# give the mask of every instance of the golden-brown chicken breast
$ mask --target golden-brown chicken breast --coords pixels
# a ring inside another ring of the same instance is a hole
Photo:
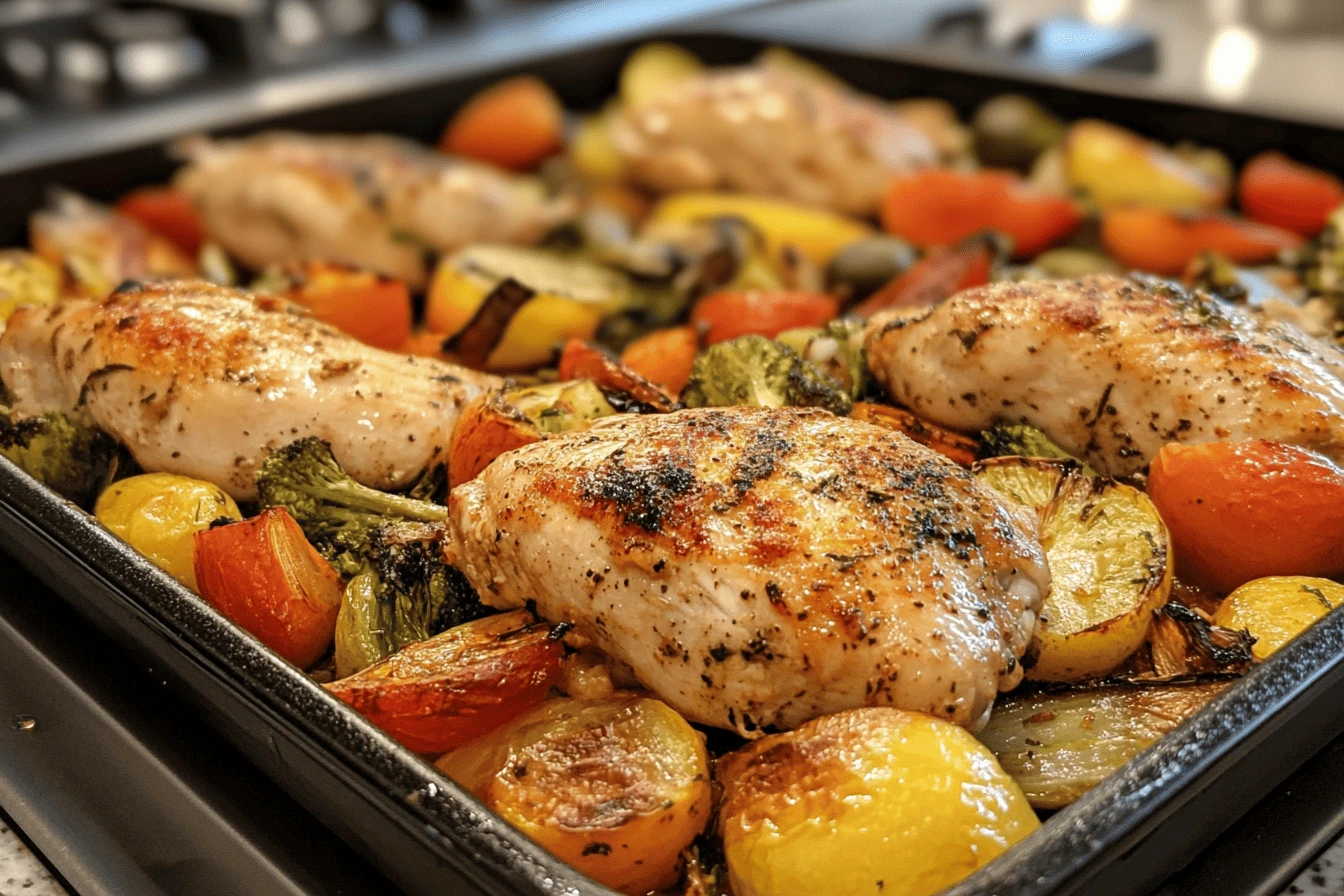
[[[1344,352],[1289,325],[1269,321],[1230,304],[1153,279],[1097,276],[1078,280],[994,284],[966,291],[931,309],[901,309],[872,318],[866,338],[870,367],[892,398],[937,424],[968,430],[983,429],[998,421],[1023,421],[1037,427],[1067,451],[1114,476],[1142,470],[1165,443],[1261,438],[1303,446],[1344,462]]]
[[[247,265],[257,270],[273,263],[315,259],[348,263],[404,279],[415,289],[423,286],[427,278],[425,251],[449,252],[471,242],[534,243],[574,210],[569,199],[548,200],[543,185],[535,178],[515,176],[476,162],[443,156],[409,141],[388,136],[323,136],[276,132],[235,140],[194,138],[179,145],[189,162],[175,180],[199,208],[210,236]]]
[[[580,432],[533,444],[501,456],[478,477],[452,491],[453,559],[487,603],[499,607],[533,606],[546,619],[570,622],[687,718],[757,736],[769,728],[788,728],[825,713],[866,705],[892,705],[974,725],[984,720],[998,690],[1015,685],[1049,576],[1032,522],[964,470],[897,433],[816,410],[726,408],[610,418]]]
[[[856,93],[825,84],[802,81],[764,66],[708,70],[640,105],[624,109],[613,124],[612,138],[634,181],[658,191],[728,189],[775,196],[851,214],[875,214],[891,176],[936,163],[939,155],[925,134],[890,107]]]
[[[309,434],[330,441],[335,457],[355,479],[378,488],[404,487],[431,464],[443,461],[461,405],[496,380],[491,377],[431,359],[395,354],[371,348],[279,301],[195,281],[125,285],[104,301],[71,301],[17,310],[0,338],[0,378],[14,399],[14,409],[23,417],[53,411],[84,414],[127,447],[145,470],[177,473],[215,482],[239,500],[255,497],[254,471],[269,452]]]

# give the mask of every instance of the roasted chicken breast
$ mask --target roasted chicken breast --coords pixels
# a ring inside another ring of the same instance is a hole
[[[450,364],[372,349],[285,303],[195,281],[124,285],[104,301],[67,301],[47,306],[29,306],[14,313],[0,339],[0,376],[21,417],[52,411],[85,414],[125,446],[145,470],[179,473],[217,483],[239,500],[255,497],[254,471],[270,451],[310,434],[331,442],[334,455],[356,480],[385,490],[405,486],[430,465],[443,460],[461,405],[496,380]]]
[[[634,181],[657,191],[728,189],[775,196],[851,214],[875,214],[891,176],[937,163],[939,153],[923,132],[894,109],[866,96],[827,84],[808,82],[763,66],[709,70],[661,93],[656,98],[623,110],[613,123],[612,138]]]
[[[1165,443],[1263,438],[1303,446],[1344,462],[1344,351],[1286,324],[1273,322],[1236,306],[1150,278],[1098,276],[1078,280],[994,284],[966,291],[933,308],[899,310],[877,315],[869,323],[866,339],[870,367],[890,396],[934,423],[974,431],[1001,421],[1022,421],[1039,428],[1066,450],[1110,475],[1130,474],[1144,468]]]
[[[998,690],[1015,686],[1049,576],[1033,523],[967,472],[897,433],[816,410],[729,408],[610,418],[586,430],[511,451],[451,494],[452,558],[487,603],[500,608],[530,606],[548,620],[571,623],[677,710],[695,721],[758,736],[766,729],[789,728],[821,714],[864,705],[888,705],[931,713],[967,726],[983,722]]]
[[[547,199],[543,185],[535,178],[515,176],[477,162],[444,156],[406,140],[387,136],[318,136],[276,131],[244,139],[215,141],[199,137],[181,142],[179,151],[189,160],[175,181],[196,203],[211,237],[248,266],[259,270],[269,264],[314,259],[347,263],[404,279],[414,288],[423,287],[427,278],[425,251],[449,252],[471,242],[532,244],[574,211],[570,199]]]

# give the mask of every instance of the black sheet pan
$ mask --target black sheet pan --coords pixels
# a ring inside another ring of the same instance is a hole
[[[0,459],[0,545],[142,663],[149,664],[285,790],[411,894],[609,894],[547,855],[467,795],[216,613],[82,513]],[[999,859],[948,892],[957,896],[1149,893],[1344,727],[1344,616],[1336,611],[1256,669],[1185,724]],[[249,124],[349,131],[386,130],[431,140],[454,107],[481,85],[517,70],[532,71],[551,82],[571,108],[595,108],[614,88],[619,65],[633,45],[619,44],[570,53],[485,75],[455,78],[446,59],[444,82],[385,98],[371,93],[357,102]],[[1065,117],[1102,116],[1165,140],[1190,139],[1220,147],[1236,161],[1271,146],[1327,167],[1344,156],[1344,134],[1311,126],[1053,87],[1034,91]],[[172,164],[160,147],[127,145],[116,151],[1,177],[0,242],[21,241],[26,214],[40,203],[45,185],[56,182],[104,199],[168,175]],[[925,64],[828,53],[811,54],[863,89],[885,96],[941,95],[965,112],[990,94],[1033,86],[983,74],[962,74]],[[681,40],[711,63],[745,62],[761,48],[754,40],[722,35],[695,35]]]

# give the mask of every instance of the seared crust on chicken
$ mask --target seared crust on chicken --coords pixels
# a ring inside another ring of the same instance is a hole
[[[901,309],[872,318],[865,339],[874,376],[894,399],[939,425],[975,431],[1001,421],[1024,421],[1042,430],[1061,447],[1107,473],[1120,476],[1142,470],[1166,443],[1262,438],[1300,445],[1344,463],[1344,351],[1288,325],[1269,321],[1230,304],[1153,279],[1098,276],[1077,280],[995,284],[968,290],[931,309]]]
[[[640,106],[624,109],[613,125],[612,137],[632,179],[657,191],[729,189],[780,197],[860,216],[875,213],[891,176],[936,163],[939,155],[924,133],[893,109],[863,95],[823,84],[807,83],[764,67],[710,70],[687,80]]]
[[[452,491],[453,559],[487,603],[500,608],[530,606],[548,620],[570,622],[688,719],[758,737],[764,729],[789,728],[821,714],[864,705],[888,705],[931,713],[967,726],[983,721],[998,690],[1015,685],[1049,576],[1033,522],[957,466],[897,433],[816,410],[725,408],[609,418],[581,432],[533,444],[501,456],[478,477]]]
[[[335,457],[355,479],[376,488],[404,487],[431,464],[443,461],[461,404],[496,382],[492,377],[430,359],[399,355],[371,348],[279,301],[195,281],[124,285],[103,302],[71,301],[19,309],[0,338],[0,375],[22,417],[53,411],[85,415],[128,448],[143,469],[182,474],[214,482],[240,500],[255,497],[255,470],[269,452],[306,435],[329,440]]]
[[[471,242],[534,243],[573,211],[570,200],[548,200],[539,180],[511,175],[483,164],[437,154],[407,140],[386,136],[320,136],[280,132],[221,142],[196,137],[179,145],[189,162],[175,180],[199,208],[210,236],[249,267],[309,259],[343,262],[406,280],[414,288],[422,287],[427,279],[425,251],[449,252]]]

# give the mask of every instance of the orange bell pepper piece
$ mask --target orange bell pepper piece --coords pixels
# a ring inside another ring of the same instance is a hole
[[[189,256],[195,257],[206,237],[205,226],[195,207],[184,193],[172,186],[155,186],[137,189],[123,196],[115,205],[116,211],[125,216],[136,220],[151,231],[169,240]]]
[[[531,170],[563,148],[563,110],[560,102],[548,85],[536,77],[523,75],[494,84],[472,97],[451,119],[440,140],[440,148],[446,153],[468,157],[516,171]]]
[[[1306,237],[1314,236],[1322,230],[1330,213],[1344,203],[1344,183],[1331,174],[1297,162],[1278,152],[1268,151],[1255,156],[1243,167],[1238,183],[1238,196],[1244,213],[1254,220],[1290,230]]]
[[[661,329],[648,334],[630,343],[623,352],[620,359],[622,364],[673,394],[679,394],[689,380],[695,358],[699,350],[699,340],[697,330],[693,325]]]
[[[1070,199],[1037,191],[1015,172],[992,170],[964,172],[943,168],[933,168],[892,180],[881,206],[881,221],[885,230],[924,247],[952,245],[986,228],[999,231],[1013,238],[1016,256],[1031,257],[1076,230],[1083,217],[1077,205]]]
[[[937,304],[959,291],[988,283],[992,274],[995,250],[990,239],[975,237],[952,249],[934,248],[903,273],[894,278],[850,311],[851,315],[865,319],[882,310],[891,308],[914,307]]]
[[[710,345],[745,335],[757,334],[772,338],[780,333],[793,328],[823,325],[839,315],[839,305],[836,299],[828,295],[801,291],[719,291],[698,300],[691,313],[691,324],[705,328],[705,344]]]
[[[1130,207],[1105,212],[1102,219],[1101,243],[1116,260],[1129,267],[1167,276],[1177,276],[1203,251],[1216,251],[1238,264],[1257,264],[1272,261],[1283,251],[1298,249],[1304,240],[1296,234],[1278,227],[1218,213],[1179,214],[1154,208]]]
[[[368,345],[393,351],[402,350],[411,335],[412,309],[409,291],[404,281],[339,264],[313,261],[298,265],[288,272],[293,279],[285,297],[308,308],[314,317],[331,324]]]

